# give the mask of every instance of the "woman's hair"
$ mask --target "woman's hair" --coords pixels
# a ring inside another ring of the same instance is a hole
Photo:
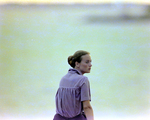
[[[80,63],[82,59],[81,57],[84,55],[89,54],[91,53],[88,52],[83,50],[79,50],[75,52],[74,55],[69,56],[68,59],[68,64],[72,67],[74,68],[75,66],[75,62],[76,62]]]

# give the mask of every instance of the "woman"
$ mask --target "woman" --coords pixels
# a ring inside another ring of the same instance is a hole
[[[83,76],[84,73],[90,73],[91,67],[92,67],[90,53],[86,51],[80,50],[76,52],[75,51],[74,55],[68,57],[68,62],[71,67],[72,67],[65,76],[61,79],[58,90],[56,94],[56,115],[55,115],[53,120],[94,120],[93,111],[93,110],[90,103],[91,100],[90,87],[89,81],[87,77]]]

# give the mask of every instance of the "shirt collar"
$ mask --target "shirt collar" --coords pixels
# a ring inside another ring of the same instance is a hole
[[[71,73],[76,73],[80,75],[82,75],[82,73],[78,70],[74,68],[70,68],[68,71]]]

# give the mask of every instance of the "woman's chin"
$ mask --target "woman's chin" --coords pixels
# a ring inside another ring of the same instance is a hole
[[[85,73],[90,73],[92,71],[89,70]]]

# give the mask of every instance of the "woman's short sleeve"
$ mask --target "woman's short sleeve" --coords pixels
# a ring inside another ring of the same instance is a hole
[[[90,88],[90,84],[88,78],[86,78],[83,83],[81,87],[81,101],[83,101],[90,100],[91,102],[91,97]]]

